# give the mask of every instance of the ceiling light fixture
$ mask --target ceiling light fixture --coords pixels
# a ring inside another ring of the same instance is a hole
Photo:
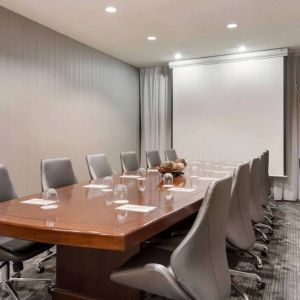
[[[232,24],[228,24],[227,27],[229,29],[233,29],[238,27],[239,26],[235,23],[230,23]]]
[[[109,6],[105,8],[105,11],[109,13],[114,13],[118,10],[116,8],[112,6]]]
[[[150,41],[155,41],[157,38],[154,36],[149,36],[146,38]]]
[[[178,59],[182,58],[182,57],[181,53],[175,53],[174,55],[174,59]]]
[[[237,50],[240,52],[245,52],[247,50],[246,46],[240,46],[240,48],[239,46]]]

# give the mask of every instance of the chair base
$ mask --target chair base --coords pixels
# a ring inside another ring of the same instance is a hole
[[[249,298],[247,294],[231,279],[231,282],[232,286],[241,297],[243,297],[243,299],[248,300],[249,300]]]
[[[230,269],[230,275],[233,276],[237,276],[249,278],[257,280],[256,281],[256,287],[259,289],[263,289],[265,287],[265,283],[262,279],[261,277],[254,273],[250,273],[234,270]]]
[[[261,270],[263,267],[262,261],[260,257],[255,254],[251,251],[249,250],[244,251],[251,256],[256,260],[256,264],[255,265],[258,270]]]
[[[55,284],[53,280],[49,279],[29,278],[21,278],[19,272],[15,274],[12,276],[10,276],[10,266],[9,262],[4,262],[0,265],[0,269],[4,267],[6,267],[6,279],[1,282],[0,283],[6,287],[7,292],[11,295],[13,299],[17,300],[21,300],[21,299],[13,284],[13,282],[38,282],[48,284],[48,291],[51,292],[55,286]]]
[[[36,270],[37,273],[41,273],[44,272],[44,263],[49,260],[51,259],[51,258],[56,256],[56,251],[52,250],[48,250],[46,254],[46,256],[39,260],[37,265]]]

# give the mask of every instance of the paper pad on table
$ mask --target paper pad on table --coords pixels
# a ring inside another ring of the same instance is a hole
[[[52,204],[57,202],[52,200],[36,199],[28,199],[30,200],[25,200],[20,203],[28,204],[37,205],[43,205],[41,206]]]
[[[82,187],[89,188],[93,188],[104,189],[109,187],[108,185],[98,184],[89,184]]]
[[[130,204],[126,204],[118,207],[116,207],[116,209],[123,210],[138,212],[143,212],[145,213],[150,211],[156,208],[156,207],[151,206],[135,205]]]
[[[181,192],[192,192],[196,190],[192,188],[186,188],[174,187],[167,190],[170,190],[168,191]]]

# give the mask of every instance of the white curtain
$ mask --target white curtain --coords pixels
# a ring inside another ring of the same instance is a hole
[[[141,164],[145,166],[146,165],[145,152],[147,150],[159,150],[162,160],[164,160],[164,149],[171,147],[171,77],[169,69],[164,66],[160,66],[156,67],[148,67],[140,69],[140,87],[141,109]]]
[[[293,201],[299,199],[299,140],[299,117],[300,97],[299,93],[300,89],[300,53],[289,53],[287,61],[287,70],[286,93],[285,118],[285,132],[286,144],[285,153],[286,161],[285,159],[287,177],[286,179],[274,178],[273,183],[274,188],[273,190],[275,200],[288,200]]]

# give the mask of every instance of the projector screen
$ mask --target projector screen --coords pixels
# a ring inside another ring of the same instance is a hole
[[[270,165],[269,174],[275,176],[284,176],[284,57],[277,57],[241,60],[207,64],[192,65],[173,68],[173,145],[180,157],[184,157],[190,160],[197,161],[201,158],[211,160],[221,160],[246,161],[261,154],[266,149],[270,150]]]

